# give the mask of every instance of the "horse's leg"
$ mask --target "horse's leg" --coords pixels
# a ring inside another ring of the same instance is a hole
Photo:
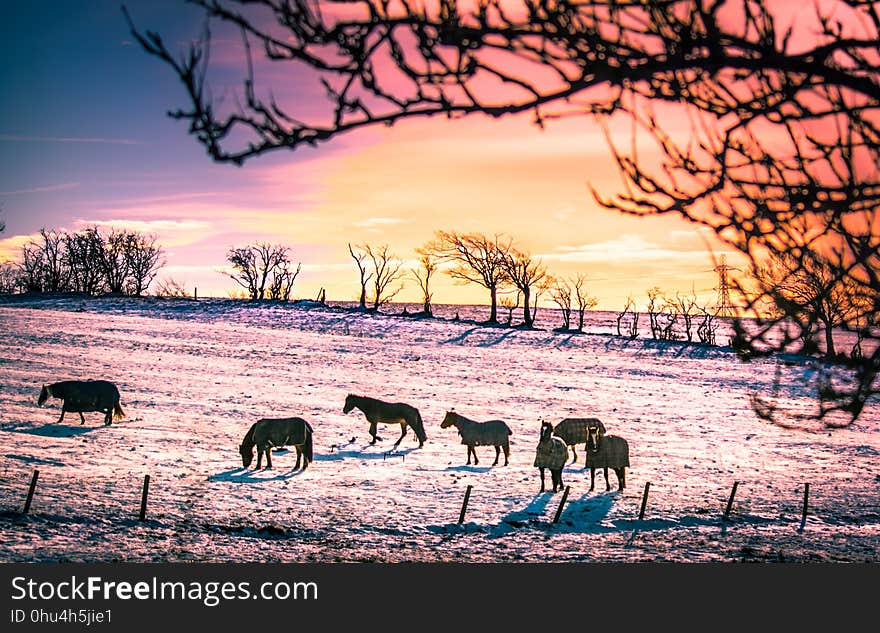
[[[255,470],[259,470],[261,466],[262,459],[263,453],[263,449],[258,446],[257,449],[257,462],[255,468]]]
[[[509,444],[505,443],[503,447],[504,451],[505,458],[505,462],[504,465],[506,466],[508,465],[509,455]]]
[[[375,444],[377,440],[377,422],[371,420],[370,422],[369,432],[372,438],[371,445]]]
[[[595,468],[591,468],[591,482],[590,491],[594,491],[595,481]]]
[[[618,479],[618,490],[623,491],[625,487],[625,467],[620,467],[619,469],[615,469]]]
[[[302,454],[302,450],[299,445],[295,445],[297,455],[297,459],[294,470],[299,470],[301,461]]]
[[[564,469],[560,468],[557,475],[559,487],[559,491],[562,491],[564,487],[563,478],[563,470]]]
[[[495,447],[496,453],[496,457],[492,465],[495,466],[497,465],[500,457],[500,446],[496,445]]]
[[[397,441],[394,443],[394,447],[397,447],[403,439],[407,432],[407,424],[406,422],[402,422],[400,423],[401,429],[401,434]]]
[[[470,465],[471,463],[471,455],[472,447],[469,445],[466,446],[467,454],[467,460],[466,465]]]
[[[271,446],[267,446],[265,450],[267,463],[266,465],[266,469],[270,469],[272,468],[271,457]]]
[[[610,491],[610,484],[608,478],[608,468],[606,465],[603,470],[604,470],[604,475],[606,483],[606,491]]]
[[[478,465],[480,463],[479,462],[475,448],[475,445],[472,445],[470,448],[473,454],[474,460],[474,465]]]
[[[108,408],[105,414],[105,420],[104,424],[107,425],[111,425],[112,421],[112,408]]]
[[[541,487],[540,492],[544,493],[545,489],[545,477],[544,468],[540,467]]]
[[[81,419],[81,425],[84,425],[85,421],[85,419],[83,414],[80,410],[79,415]]]
[[[63,406],[62,405],[61,414],[57,422],[57,423],[61,423],[62,422],[64,418],[65,410]]]

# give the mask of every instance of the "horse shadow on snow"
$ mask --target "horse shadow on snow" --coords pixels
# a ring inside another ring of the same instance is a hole
[[[314,461],[339,461],[347,458],[388,460],[399,457],[403,458],[418,449],[416,447],[402,448],[392,448],[388,450],[370,451],[370,445],[367,444],[360,447],[352,447],[350,444],[342,447],[337,447],[331,452],[314,455]]]
[[[44,437],[56,437],[67,438],[83,436],[104,427],[103,426],[73,425],[50,423],[35,427],[25,423],[5,425],[1,427],[3,431],[33,435]]]

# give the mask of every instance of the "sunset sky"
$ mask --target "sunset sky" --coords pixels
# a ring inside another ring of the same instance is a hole
[[[325,286],[329,300],[356,300],[358,274],[345,246],[349,242],[388,243],[392,251],[406,260],[439,229],[506,234],[539,258],[558,276],[586,273],[590,292],[599,298],[598,309],[617,310],[631,293],[642,303],[648,288],[689,291],[693,287],[705,302],[713,303],[717,282],[709,247],[719,256],[725,249],[678,217],[636,219],[601,210],[590,197],[590,185],[610,194],[621,185],[599,127],[586,117],[551,123],[541,132],[527,117],[497,121],[477,117],[460,121],[426,120],[342,136],[318,148],[261,156],[240,167],[213,164],[182,124],[165,116],[166,110],[185,105],[183,89],[171,71],[133,42],[117,1],[54,2],[50,11],[41,3],[16,3],[1,9],[5,35],[0,41],[3,98],[0,102],[0,216],[8,225],[0,243],[0,259],[17,259],[21,245],[43,227],[75,231],[91,225],[125,227],[158,235],[168,263],[159,274],[198,288],[199,295],[225,296],[236,286],[219,272],[229,248],[262,240],[287,245],[304,268],[293,293],[297,298],[312,298]],[[159,32],[175,51],[200,31],[199,15],[171,0],[127,2],[136,23]],[[445,275],[436,281],[436,303],[483,303],[487,298],[482,288],[456,286]],[[417,302],[419,288],[410,280],[398,298]]]

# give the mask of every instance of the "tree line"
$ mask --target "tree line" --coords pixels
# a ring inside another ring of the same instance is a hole
[[[22,246],[19,262],[8,262],[0,265],[0,293],[29,292],[74,292],[92,295],[109,293],[139,296],[144,294],[165,262],[164,253],[155,235],[116,228],[104,231],[95,226],[74,232],[42,228],[38,237],[31,239]]]

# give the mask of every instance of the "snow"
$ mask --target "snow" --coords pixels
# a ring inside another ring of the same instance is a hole
[[[0,437],[3,446],[0,491],[0,561],[449,561],[453,562],[546,561],[879,561],[880,550],[880,406],[871,401],[857,423],[842,429],[789,430],[759,419],[749,407],[749,393],[770,394],[778,366],[781,382],[775,396],[781,406],[808,410],[813,404],[813,363],[764,359],[742,364],[730,349],[612,337],[613,316],[591,312],[587,335],[482,327],[472,323],[372,315],[310,305],[254,305],[226,300],[61,299],[0,303]],[[539,493],[539,473],[532,465],[542,418],[555,422],[567,417],[599,417],[610,432],[629,440],[631,465],[622,494],[610,470],[611,493],[599,471],[594,492],[580,463],[567,465],[563,477],[571,492],[559,523],[551,524],[563,494]],[[315,428],[315,462],[304,472],[294,472],[295,451],[276,452],[272,470],[244,471],[237,451],[243,435],[258,417],[303,416]],[[84,426],[73,413],[59,425],[60,400],[36,407],[40,385],[60,379],[110,379],[119,386],[127,418],[106,428],[99,413],[87,414]],[[420,450],[412,432],[392,451],[400,427],[380,424],[381,443],[369,445],[368,423],[360,412],[341,413],[348,392],[417,406],[425,422],[429,441]],[[439,429],[446,410],[452,407],[473,420],[504,419],[512,429],[510,466],[492,466],[494,449],[478,447],[479,466],[465,466],[466,452],[454,428]],[[41,471],[30,514],[20,514],[33,470]],[[144,474],[151,476],[146,522],[137,521]],[[740,482],[729,522],[721,518],[734,481]],[[473,486],[464,524],[457,523],[466,486]],[[801,524],[804,482],[810,482],[809,515]],[[644,521],[638,519],[645,482],[651,482]]]

